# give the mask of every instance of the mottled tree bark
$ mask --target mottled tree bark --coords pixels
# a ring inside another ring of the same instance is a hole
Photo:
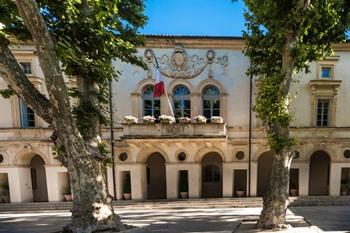
[[[97,126],[93,124],[91,138],[97,139],[85,141],[78,129],[74,118],[71,113],[70,102],[57,55],[55,51],[55,44],[50,36],[45,23],[34,0],[17,0],[16,4],[19,10],[21,16],[32,36],[36,50],[44,76],[49,98],[47,98],[34,88],[22,71],[8,47],[8,42],[5,38],[0,40],[0,67],[1,75],[8,83],[10,88],[14,90],[38,115],[48,122],[55,132],[57,137],[55,141],[61,161],[67,168],[70,174],[70,181],[74,197],[72,213],[72,222],[65,228],[65,232],[81,233],[100,232],[116,232],[124,229],[118,216],[114,213],[110,198],[108,197],[107,188],[104,175],[102,161],[106,157],[98,151],[96,142],[98,139],[96,131]]]

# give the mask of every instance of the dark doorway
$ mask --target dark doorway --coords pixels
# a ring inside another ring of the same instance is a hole
[[[235,197],[239,197],[246,196],[247,194],[247,170],[245,169],[235,169],[234,172],[234,195]]]
[[[289,193],[291,196],[295,196],[299,195],[299,169],[297,168],[291,168],[290,171],[289,189]]]
[[[266,192],[268,188],[270,180],[272,167],[273,160],[273,156],[272,152],[268,151],[261,154],[258,160],[258,168],[257,174],[258,172],[257,183],[257,196],[262,197]]]
[[[313,153],[310,159],[309,180],[309,193],[310,197],[312,195],[316,196],[321,195],[328,195],[329,193],[329,184],[330,162],[330,158],[328,154],[326,152],[322,151],[315,151],[317,152]]]
[[[165,161],[164,157],[161,154],[157,153],[152,153],[147,160],[147,189],[148,199],[166,199],[166,180]]]
[[[31,176],[33,195],[33,201],[36,202],[44,202],[48,201],[47,182],[46,177],[45,166],[44,168],[45,163],[43,159],[38,155],[35,155],[31,160],[30,164]]]
[[[202,197],[205,198],[218,198],[222,197],[222,161],[221,157],[218,153],[214,152],[210,152],[204,156],[201,162],[202,164]]]

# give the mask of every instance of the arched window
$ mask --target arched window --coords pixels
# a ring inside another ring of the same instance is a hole
[[[147,116],[148,115],[153,116],[157,119],[160,115],[160,101],[159,97],[154,97],[153,94],[153,86],[146,86],[148,87],[144,88],[143,94],[142,99],[143,97],[143,116]]]
[[[181,86],[176,87],[173,93],[174,107],[175,118],[184,117],[191,117],[191,110],[190,93],[189,89],[185,86],[181,85]]]
[[[214,86],[209,86],[205,88],[204,89],[202,95],[203,111],[203,115],[208,119],[209,119],[213,116],[220,116],[220,92],[218,88]]]

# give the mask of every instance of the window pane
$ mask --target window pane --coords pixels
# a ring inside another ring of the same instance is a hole
[[[152,100],[144,100],[144,109],[152,109]]]
[[[215,108],[219,109],[220,107],[220,101],[218,100],[213,100],[213,108]]]
[[[181,101],[177,100],[175,100],[174,103],[174,107],[176,110],[181,108]]]
[[[25,74],[30,74],[32,73],[31,68],[31,63],[27,62],[21,62],[20,64],[22,69]]]
[[[176,96],[185,96],[190,94],[190,92],[188,88],[184,86],[179,86],[174,90],[173,95]]]
[[[189,117],[191,117],[191,113],[190,109],[185,109],[184,111],[184,115],[182,116],[187,117],[191,118]]]
[[[182,116],[181,113],[181,111],[179,110],[175,110],[175,114],[174,112],[175,116],[175,118],[178,118]]]
[[[160,101],[158,100],[154,100],[154,108],[156,109],[160,108]]]
[[[217,88],[213,86],[208,86],[210,87],[205,88],[203,92],[203,95],[212,95],[210,96],[218,95],[216,96],[220,95],[220,93],[218,89],[219,88]]]
[[[184,100],[183,103],[184,108],[191,108],[190,100]]]
[[[322,67],[321,70],[321,77],[324,78],[330,78],[331,76],[331,67]]]
[[[204,109],[203,114],[207,119],[210,119],[211,117],[211,111],[209,110],[205,110]]]
[[[150,116],[154,115],[152,113],[152,110],[146,110],[145,108],[144,112],[144,116],[150,115]]]
[[[218,109],[214,109],[213,112],[213,116],[220,116],[220,110]]]
[[[203,108],[206,109],[210,109],[211,105],[210,107],[210,101],[208,100],[204,100],[203,103]]]
[[[143,94],[144,95],[153,96],[153,86],[148,86],[150,87],[145,88]]]

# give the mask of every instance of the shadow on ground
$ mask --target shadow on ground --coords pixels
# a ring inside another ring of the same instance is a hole
[[[311,206],[309,207],[292,207],[289,209],[296,214],[302,216],[307,220],[314,226],[318,227],[321,230],[325,232],[333,232],[350,233],[350,206]]]

